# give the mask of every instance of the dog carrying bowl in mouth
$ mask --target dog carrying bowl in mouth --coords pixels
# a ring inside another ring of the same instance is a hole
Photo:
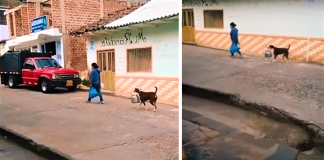
[[[131,103],[140,103],[139,97],[136,95],[132,95],[131,99]]]

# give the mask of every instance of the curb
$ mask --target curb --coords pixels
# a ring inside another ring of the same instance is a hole
[[[4,137],[13,142],[19,146],[23,147],[23,148],[32,152],[41,157],[52,160],[75,160],[75,159],[56,150],[35,142],[31,139],[13,131],[3,126],[0,126],[0,135]]]
[[[236,94],[225,93],[220,91],[201,88],[187,84],[182,84],[182,93],[188,95],[205,99],[218,102],[229,105],[233,106],[250,111],[260,114],[280,122],[293,124],[305,130],[307,134],[311,137],[308,143],[312,143],[315,138],[319,136],[319,130],[315,124],[312,124],[303,120],[298,119],[294,117],[289,113],[285,111],[263,104],[259,104],[251,102],[241,99],[240,95]],[[299,150],[306,150],[314,148],[309,146],[307,147]]]
[[[200,46],[195,42],[182,42],[182,44],[187,45]]]
[[[117,93],[112,92],[102,91],[102,95],[110,96],[115,97],[127,99],[131,99],[131,97],[124,96],[120,95],[115,94]],[[77,91],[86,92],[90,91],[89,90],[89,88],[84,88],[85,87],[81,88],[78,88]],[[180,106],[170,104],[157,102],[158,104],[160,104],[158,103],[163,104],[175,107],[179,107]]]
[[[182,42],[182,45],[188,45],[195,46],[203,48],[212,49],[220,51],[224,51],[228,52],[228,49],[215,48],[206,46],[203,46],[196,43],[184,42]],[[311,61],[307,62],[303,61],[291,60],[291,61],[295,62],[308,64],[320,66],[324,66],[324,62],[319,62]],[[246,55],[248,57],[260,58],[264,58],[264,56],[256,56],[252,54],[247,54],[242,52],[242,55],[244,59]]]

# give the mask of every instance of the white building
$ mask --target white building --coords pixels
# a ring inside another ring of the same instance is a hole
[[[198,45],[228,50],[231,44],[229,34],[230,30],[229,23],[235,22],[239,31],[239,35],[241,50],[246,54],[263,56],[267,46],[271,44],[278,47],[287,47],[291,44],[290,51],[290,57],[293,59],[303,61],[307,60],[312,61],[324,61],[324,1],[320,0],[275,0],[271,1],[267,0],[183,0],[183,32],[185,36],[183,40],[185,42],[197,43]]]
[[[58,63],[64,67],[63,45],[62,41],[63,39],[62,34],[59,28],[54,28],[51,18],[51,15],[45,15],[51,13],[51,1],[45,0],[41,0],[33,5],[28,2],[23,3],[16,7],[6,10],[4,14],[7,18],[8,24],[7,30],[9,30],[9,38],[6,43],[8,48],[14,50],[29,50],[33,52],[45,52],[53,54],[52,58],[56,59]],[[34,13],[30,11],[35,11],[35,15],[30,15]],[[36,17],[32,19],[30,17]]]
[[[0,56],[6,52],[7,50],[8,52],[8,46],[6,44],[6,40],[8,39],[9,35],[7,24],[6,16],[4,14],[7,9],[8,8],[4,6],[0,6]]]
[[[82,35],[88,38],[87,51],[87,63],[90,68],[92,63],[97,62],[102,72],[102,85],[104,89],[114,92],[118,95],[129,97],[132,95],[135,88],[140,88],[144,91],[155,91],[154,85],[158,87],[157,96],[158,94],[158,102],[174,105],[179,105],[179,60],[180,56],[179,49],[179,0],[154,0],[147,3],[129,14],[106,25],[102,28],[92,32],[87,32]]]

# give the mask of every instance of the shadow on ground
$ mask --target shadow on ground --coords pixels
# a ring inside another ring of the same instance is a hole
[[[12,89],[15,89],[26,90],[34,92],[41,92],[40,88],[38,87],[25,86],[21,85],[22,86],[16,86],[18,87]],[[56,88],[51,92],[47,94],[61,94],[74,93],[70,91],[69,91],[65,88]]]

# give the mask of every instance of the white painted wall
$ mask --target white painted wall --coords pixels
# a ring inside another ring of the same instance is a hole
[[[0,25],[0,41],[3,40],[8,39],[9,38],[9,34],[8,27],[7,25]]]
[[[5,43],[0,43],[0,56],[2,56],[6,51],[6,47]]]
[[[324,38],[324,0],[216,0],[219,5],[209,6],[183,7],[185,9],[194,8],[195,28],[201,30],[230,31],[229,25],[231,22],[235,22],[240,33],[245,33],[269,35],[295,36],[300,37],[311,37]],[[203,10],[207,10],[210,9],[224,9],[224,29],[217,30],[213,29],[204,29],[203,23],[204,25]],[[199,3],[202,0],[191,0]]]
[[[179,77],[179,25],[178,20],[174,20],[172,23],[162,24],[158,24],[157,26],[147,27],[142,28],[143,30],[143,34],[146,38],[146,41],[140,41],[137,43],[129,43],[122,45],[107,46],[103,46],[101,41],[105,39],[106,36],[109,40],[112,36],[116,40],[125,40],[124,34],[128,30],[120,30],[113,32],[109,34],[105,34],[90,38],[87,41],[87,63],[90,68],[92,63],[97,61],[97,50],[107,50],[111,49],[115,50],[116,76],[135,76],[158,77],[173,77],[171,78]],[[145,47],[152,47],[152,73],[127,73],[127,49],[138,48],[142,48]],[[131,39],[134,42],[138,33],[142,29],[136,28],[140,30],[130,30],[132,35]],[[134,27],[140,27],[139,25]]]

